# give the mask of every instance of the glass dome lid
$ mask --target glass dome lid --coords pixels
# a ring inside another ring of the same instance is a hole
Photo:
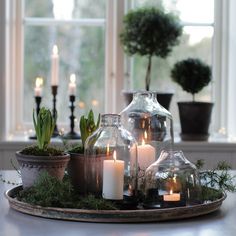
[[[147,206],[154,207],[173,207],[198,204],[201,202],[201,188],[198,170],[195,165],[186,159],[182,151],[162,151],[162,152],[158,160],[150,166],[147,169],[145,173],[145,201]]]

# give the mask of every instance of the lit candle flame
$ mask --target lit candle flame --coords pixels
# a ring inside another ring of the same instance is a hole
[[[37,77],[35,82],[35,86],[38,88],[40,88],[43,84],[43,78],[39,77]]]
[[[115,162],[117,158],[116,155],[116,150],[114,150],[113,154],[113,158],[114,162]]]
[[[147,140],[147,133],[148,132],[144,131],[144,139]]]
[[[75,84],[76,80],[76,75],[75,74],[71,74],[70,77],[70,82],[74,84]]]
[[[173,193],[173,190],[171,188],[170,190],[170,195],[174,194]]]
[[[56,55],[58,54],[58,49],[57,45],[54,45],[53,48],[53,54]]]
[[[177,181],[176,180],[176,176],[173,177],[173,182],[176,183]]]

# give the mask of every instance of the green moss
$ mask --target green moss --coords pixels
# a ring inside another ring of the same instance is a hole
[[[64,154],[64,151],[58,148],[54,147],[47,147],[44,149],[40,149],[38,146],[34,145],[35,146],[31,146],[24,148],[21,152],[21,154],[27,155],[42,156],[59,156]]]
[[[68,152],[71,153],[78,153],[83,154],[84,152],[84,146],[83,148],[82,144],[79,144],[75,145],[70,148],[69,148]]]

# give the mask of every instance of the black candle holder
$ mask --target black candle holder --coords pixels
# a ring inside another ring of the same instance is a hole
[[[57,116],[56,103],[56,98],[58,86],[56,85],[52,85],[51,88],[52,93],[53,97],[53,105],[52,114],[54,119],[57,120]],[[53,131],[52,137],[55,137],[59,136],[59,130],[58,132],[57,124],[55,124],[54,133]]]
[[[36,108],[36,115],[38,116],[40,110],[40,106],[42,98],[41,96],[35,96]],[[34,135],[32,136],[28,137],[31,139],[37,139],[36,135]]]
[[[71,116],[69,117],[70,119],[70,132],[67,133],[64,137],[64,138],[69,139],[80,139],[80,135],[74,131],[74,118],[75,120],[74,111],[75,107],[74,104],[75,100],[75,96],[74,95],[70,95],[69,100],[70,98],[70,107],[69,105],[71,112]]]

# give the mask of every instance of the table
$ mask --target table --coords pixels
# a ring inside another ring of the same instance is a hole
[[[153,223],[111,224],[103,223],[87,223],[55,220],[37,217],[24,214],[16,211],[10,208],[8,202],[4,196],[4,192],[13,187],[10,185],[2,183],[0,185],[0,236],[44,236],[48,235],[53,236],[87,236],[91,235],[98,236],[124,236],[156,236],[160,235],[165,236],[236,236],[236,193],[232,194],[228,194],[228,196],[219,210],[211,214],[205,216],[189,219],[176,221]],[[19,180],[15,171],[2,171],[1,173],[6,180]]]

